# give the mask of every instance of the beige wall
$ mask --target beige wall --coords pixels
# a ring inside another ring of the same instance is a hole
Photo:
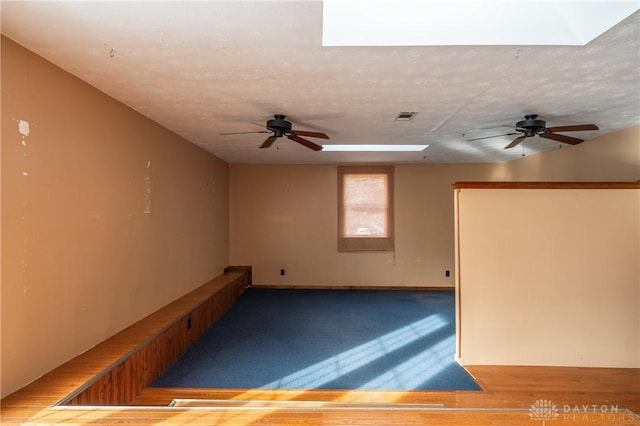
[[[255,284],[286,284],[328,286],[376,285],[383,286],[453,286],[454,257],[452,183],[459,179],[484,180],[490,177],[491,165],[395,165],[395,252],[365,253],[337,253],[337,167],[330,165],[230,165],[230,227],[231,231],[230,264],[253,264]],[[445,270],[451,270],[451,277],[445,277]],[[286,270],[286,276],[280,276],[281,268]]]
[[[598,231],[603,239],[589,252],[582,240],[591,233],[585,232],[561,253],[559,248],[538,255],[552,255],[548,258],[535,257],[540,267],[522,274],[512,268],[526,269],[527,264],[522,264],[530,255],[507,261],[488,263],[486,250],[480,246],[472,249],[476,261],[486,260],[488,265],[504,265],[518,283],[500,281],[482,289],[473,287],[470,294],[461,289],[464,300],[462,311],[467,328],[476,324],[493,325],[493,329],[470,329],[462,334],[462,361],[466,363],[617,366],[640,366],[640,277],[638,272],[640,236],[639,225],[638,198],[623,206],[604,200],[573,212],[559,210],[554,217],[545,216],[547,222],[537,229],[548,242],[555,242],[567,218],[574,215],[567,225],[582,223],[595,215],[601,215]],[[579,145],[557,149],[506,163],[494,165],[493,180],[514,181],[640,181],[640,125],[587,140]],[[536,199],[525,195],[521,205],[527,207],[524,212],[512,212],[513,220],[505,219],[489,228],[492,242],[507,233],[510,237],[521,235],[520,230],[530,231],[535,217],[525,219],[523,213],[539,211]],[[532,344],[531,333],[543,332],[550,327],[558,331],[548,336],[549,340]],[[616,227],[623,214],[629,226],[621,233],[608,235],[606,231]],[[494,346],[482,341],[483,337],[493,340]],[[573,256],[577,250],[582,255],[577,262]],[[562,299],[549,297],[554,290]],[[511,246],[495,243],[497,249]],[[584,282],[575,281],[577,277],[586,277]],[[461,278],[468,282],[469,277],[462,273]],[[629,249],[622,249],[620,244],[626,244]],[[574,263],[566,263],[567,255]],[[572,265],[575,273],[568,273]]]
[[[2,396],[6,395],[199,285],[220,274],[228,262],[228,165],[146,118],[7,39],[2,38],[2,299],[1,324],[2,350],[1,354]]]
[[[626,189],[464,189],[459,189],[457,215],[459,246],[458,284],[460,316],[459,331],[460,340],[459,357],[464,364],[537,365],[640,368],[640,203],[640,190]]]

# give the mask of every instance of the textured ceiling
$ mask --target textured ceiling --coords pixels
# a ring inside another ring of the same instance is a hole
[[[2,33],[127,105],[230,163],[443,162],[501,162],[521,157],[524,147],[503,150],[513,136],[471,141],[467,139],[511,132],[511,127],[526,114],[537,113],[551,126],[596,123],[601,130],[565,134],[586,139],[640,123],[640,11],[584,46],[322,47],[322,2],[290,2],[1,2]],[[286,114],[295,129],[326,132],[332,139],[326,143],[349,144],[430,144],[425,151],[417,153],[360,153],[314,152],[282,137],[270,149],[259,149],[265,134],[219,135],[225,132],[260,131],[258,125],[277,113]],[[525,140],[525,154],[559,148],[559,143],[535,137]],[[398,112],[418,111],[413,121],[393,121]],[[534,11],[522,19],[536,19]]]

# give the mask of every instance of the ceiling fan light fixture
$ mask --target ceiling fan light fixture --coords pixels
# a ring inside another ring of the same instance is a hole
[[[596,124],[583,124],[563,126],[546,127],[546,121],[538,118],[538,114],[529,114],[524,116],[524,120],[517,122],[514,129],[516,131],[500,135],[486,136],[470,139],[467,141],[473,141],[498,137],[519,135],[503,149],[510,149],[521,143],[527,138],[538,136],[541,138],[553,140],[572,145],[576,145],[584,141],[583,139],[560,134],[555,132],[591,131],[600,129]]]
[[[320,132],[315,132],[303,130],[296,130],[292,129],[292,123],[285,120],[286,116],[281,114],[275,114],[273,119],[267,120],[265,130],[251,132],[221,133],[221,135],[227,135],[253,133],[273,133],[260,146],[260,148],[268,148],[274,143],[277,138],[281,138],[285,136],[289,139],[315,151],[319,151],[322,150],[322,146],[306,139],[303,137],[308,137],[326,139],[330,139],[327,134]],[[261,127],[263,125],[256,124]]]

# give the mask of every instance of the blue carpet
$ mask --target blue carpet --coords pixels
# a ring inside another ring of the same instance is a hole
[[[221,318],[151,385],[155,387],[331,389],[401,390],[481,390],[476,382],[454,359],[455,346],[454,291],[356,290],[290,290],[249,288],[231,309]]]

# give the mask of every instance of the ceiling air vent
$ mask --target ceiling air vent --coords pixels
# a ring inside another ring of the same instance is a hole
[[[413,119],[417,113],[418,112],[401,112],[396,116],[395,121],[408,121]]]

